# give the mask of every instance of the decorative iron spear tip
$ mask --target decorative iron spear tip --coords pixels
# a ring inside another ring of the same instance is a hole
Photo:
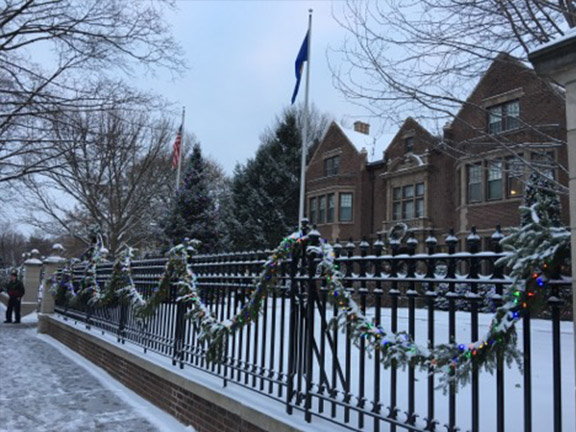
[[[497,224],[496,227],[495,232],[491,235],[492,240],[498,241],[504,237],[504,236],[501,230],[501,225]]]
[[[458,241],[458,240],[454,234],[454,230],[452,227],[449,231],[449,234],[446,236],[445,241],[446,245],[450,247],[451,246],[455,246]]]
[[[354,251],[355,247],[354,241],[351,237],[345,247],[349,253],[352,253]]]
[[[426,238],[425,242],[428,247],[434,246],[436,245],[438,241],[434,234],[434,230],[430,230],[429,233],[428,237]]]

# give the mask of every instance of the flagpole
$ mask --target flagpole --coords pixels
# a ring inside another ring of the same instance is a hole
[[[306,80],[306,85],[304,107],[304,113],[302,133],[301,169],[300,190],[299,213],[299,227],[302,227],[302,220],[304,219],[305,197],[305,180],[306,162],[308,143],[308,124],[309,118],[308,111],[309,89],[311,54],[311,41],[312,19],[312,14],[313,10],[309,8],[309,21],[308,36],[307,57]]]
[[[177,173],[176,180],[176,192],[178,189],[180,184],[181,170],[182,155],[184,147],[184,132],[185,110],[185,106],[183,106],[182,115],[182,120],[180,132],[181,140],[180,145],[180,149],[178,157]]]

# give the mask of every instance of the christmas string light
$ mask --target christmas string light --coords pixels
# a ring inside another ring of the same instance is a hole
[[[406,332],[389,332],[367,319],[342,282],[342,277],[331,246],[325,243],[307,249],[321,257],[316,276],[325,281],[328,292],[327,299],[338,311],[332,322],[333,326],[346,329],[349,336],[356,345],[362,343],[368,352],[379,350],[381,354],[380,358],[385,368],[393,364],[400,367],[412,366],[432,370],[439,378],[440,386],[446,388],[452,384],[461,384],[468,381],[474,368],[495,369],[499,357],[509,363],[520,362],[521,356],[516,346],[515,323],[536,305],[537,293],[544,290],[549,279],[547,275],[554,261],[554,255],[545,256],[544,264],[535,265],[534,261],[523,260],[521,267],[507,256],[508,265],[512,264],[516,276],[506,291],[503,305],[497,308],[488,330],[484,337],[470,344],[451,343],[434,346],[417,345]],[[195,250],[193,241],[187,241],[171,249],[164,273],[147,300],[136,289],[131,274],[132,249],[128,249],[116,265],[107,291],[129,300],[137,315],[144,316],[153,313],[162,302],[170,298],[172,285],[178,287],[177,301],[187,306],[186,317],[194,321],[200,329],[199,342],[205,342],[207,360],[214,362],[221,361],[227,338],[231,334],[256,320],[262,312],[265,297],[277,286],[277,269],[282,262],[302,253],[306,238],[301,233],[295,233],[282,241],[264,264],[260,273],[255,279],[249,298],[234,317],[220,322],[203,302],[198,290],[196,277],[189,259]],[[92,305],[100,305],[106,296],[101,293],[96,280],[96,266],[100,258],[101,238],[93,251],[81,283],[84,291],[72,292],[68,297],[76,299],[80,292],[88,293]],[[70,291],[72,273],[69,269],[60,273],[60,280],[54,278],[54,285],[57,289]],[[522,279],[519,274],[529,274],[528,278]]]

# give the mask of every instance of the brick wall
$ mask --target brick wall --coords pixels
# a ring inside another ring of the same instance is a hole
[[[462,234],[467,233],[473,226],[482,231],[493,231],[498,224],[504,227],[516,226],[520,218],[518,207],[522,200],[507,195],[506,172],[502,174],[502,198],[495,200],[487,200],[488,161],[497,159],[503,162],[503,168],[512,149],[529,159],[537,147],[545,145],[555,152],[557,161],[563,168],[567,166],[567,146],[557,144],[566,139],[565,105],[561,91],[539,78],[534,71],[506,54],[500,54],[480,80],[452,123],[445,128],[445,141],[459,150],[453,152],[447,146],[441,151],[435,149],[438,138],[431,135],[411,117],[405,121],[385,152],[385,160],[367,164],[364,156],[348,142],[344,132],[335,123],[330,127],[308,166],[307,197],[342,191],[354,193],[354,220],[348,223],[321,224],[317,227],[325,239],[346,241],[350,236],[356,240],[364,237],[375,239],[377,232],[385,231],[395,223],[392,219],[392,189],[414,182],[424,182],[426,186],[425,218],[415,218],[404,221],[415,230],[422,232],[432,228],[441,236],[451,228]],[[521,116],[518,127],[495,134],[488,133],[488,108],[500,105],[517,99]],[[467,203],[467,165],[471,163],[482,163],[481,200],[477,203]],[[323,157],[340,154],[340,175],[325,177],[323,170]],[[424,166],[418,171],[410,167],[410,158],[406,156],[406,139],[413,145],[413,152],[424,159]],[[569,225],[569,204],[567,196],[561,196],[562,222]],[[567,170],[556,169],[557,180],[564,185],[568,184]]]
[[[346,136],[337,124],[332,123],[310,161],[306,171],[307,181],[306,187],[307,215],[309,211],[308,207],[310,198],[323,196],[329,193],[334,193],[336,200],[336,215],[334,223],[318,223],[317,228],[322,236],[333,241],[337,239],[345,240],[349,238],[358,239],[362,237],[370,224],[370,191],[366,188],[368,177],[365,167],[366,163],[366,155],[359,152],[348,140]],[[353,220],[349,222],[338,222],[338,194],[341,192],[353,194]],[[340,163],[338,175],[326,177],[324,173],[324,158],[340,156]]]
[[[200,392],[210,397],[202,397],[192,388],[200,386],[168,370],[164,369],[93,336],[52,318],[44,316],[46,333],[103,369],[121,383],[186,425],[191,425],[199,432],[258,432],[275,431],[296,432],[295,428],[247,407],[240,403],[204,387]]]

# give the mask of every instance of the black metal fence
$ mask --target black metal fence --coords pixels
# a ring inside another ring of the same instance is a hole
[[[233,382],[285,404],[287,412],[302,410],[307,421],[319,416],[353,430],[370,431],[507,431],[574,430],[573,358],[571,349],[567,354],[562,352],[563,343],[573,345],[572,322],[565,322],[572,299],[570,279],[559,274],[558,279],[550,282],[548,302],[541,318],[526,316],[518,325],[520,347],[524,356],[523,372],[500,361],[494,374],[474,369],[469,385],[461,389],[438,390],[438,380],[434,374],[412,368],[382,367],[379,352],[370,355],[363,340],[355,346],[344,330],[329,325],[339,308],[328,301],[326,283],[315,275],[315,256],[300,256],[283,263],[276,291],[267,297],[261,318],[229,336],[223,363],[208,363],[204,355],[205,348],[198,340],[199,330],[193,322],[185,319],[185,307],[176,301],[176,293],[149,318],[139,320],[125,304],[109,308],[72,309],[57,305],[57,311],[67,317],[117,335],[119,343],[128,341],[171,358],[174,365],[194,367],[222,378],[224,385]],[[416,253],[418,246],[413,236],[405,243],[360,242],[334,246],[345,285],[367,316],[388,331],[406,331],[421,345],[454,342],[468,343],[478,340],[489,325],[492,311],[501,304],[507,279],[504,269],[494,266],[495,261],[503,255],[496,240],[493,251],[480,251],[477,236],[468,237],[467,251],[456,251],[456,237],[448,236],[443,247],[447,252],[439,254],[433,237],[426,242],[426,253]],[[203,301],[221,321],[232,318],[249,299],[254,280],[269,254],[265,252],[242,253],[195,256],[193,263]],[[164,270],[165,258],[134,261],[132,270],[137,288],[145,297],[150,296]],[[98,280],[102,285],[110,279],[112,264],[105,264],[98,267]],[[77,267],[76,278],[81,276],[83,268]]]

